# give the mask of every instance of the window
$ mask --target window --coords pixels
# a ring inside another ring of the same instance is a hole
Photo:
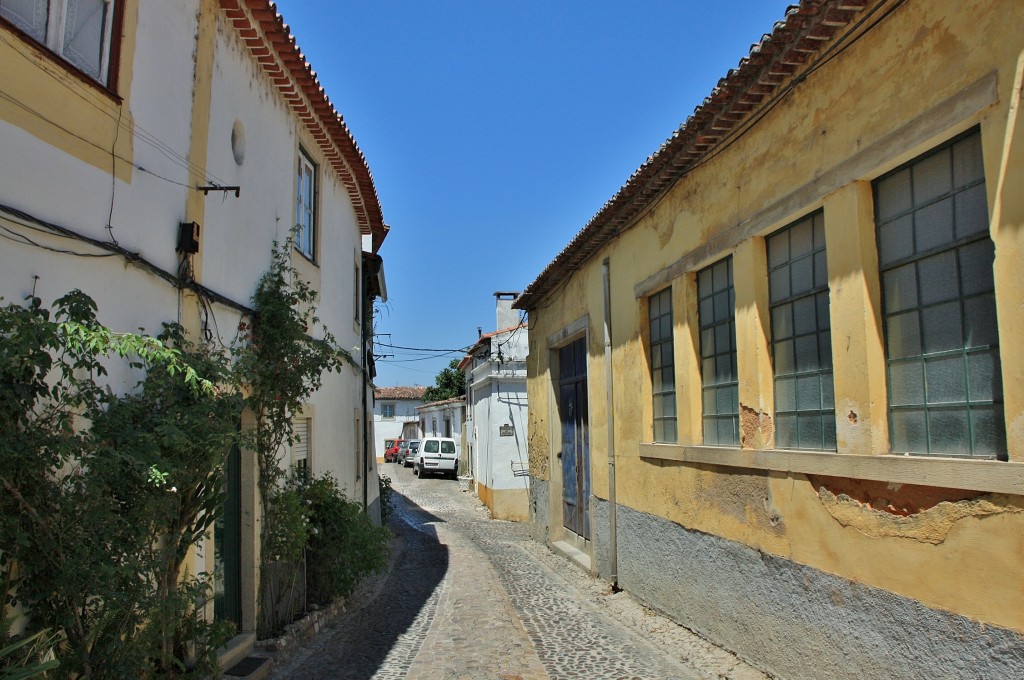
[[[115,0],[0,0],[0,16],[92,78],[104,84],[108,82]]]
[[[673,345],[673,319],[670,287],[650,297],[649,302],[650,352],[650,368],[652,377],[654,442],[677,443],[677,418]]]
[[[1005,432],[993,278],[994,246],[988,235],[988,215],[980,133],[975,131],[954,140],[876,181],[874,189],[888,369],[891,444],[893,452],[990,458],[1006,456]]]
[[[382,419],[395,419],[395,404],[382,404],[381,409]]]
[[[353,297],[353,320],[355,327],[358,327],[361,316],[361,310],[363,302],[362,297],[362,282],[360,264],[361,256],[357,254],[354,268]]]
[[[780,448],[836,450],[836,442],[828,283],[823,214],[818,212],[766,238],[768,264],[773,356],[775,377],[775,423],[776,445]]]
[[[310,418],[295,418],[293,424],[292,463],[297,470],[306,471],[309,469]]]
[[[296,197],[296,235],[295,246],[297,250],[311,260],[315,260],[315,243],[316,221],[315,205],[316,199],[316,167],[304,152],[299,152]]]
[[[698,272],[698,305],[702,367],[703,436],[705,445],[739,445],[738,388],[734,310],[735,300],[730,257]]]

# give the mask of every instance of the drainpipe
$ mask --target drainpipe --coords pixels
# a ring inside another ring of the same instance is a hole
[[[370,444],[368,434],[368,412],[367,393],[371,378],[368,374],[367,349],[367,334],[368,320],[367,307],[370,307],[372,316],[372,305],[367,305],[368,291],[369,263],[365,263],[362,270],[360,304],[362,308],[360,318],[360,345],[361,349],[360,356],[362,379],[361,399],[362,403],[362,446],[363,458],[362,465],[363,487],[363,505],[364,513],[368,512],[369,478],[369,453],[368,448]]]
[[[604,310],[604,348],[606,391],[606,416],[608,432],[608,438],[609,516],[610,539],[609,543],[610,563],[610,579],[613,590],[618,590],[617,557],[617,514],[614,435],[613,386],[611,327],[610,274],[610,260],[606,257],[602,263]]]

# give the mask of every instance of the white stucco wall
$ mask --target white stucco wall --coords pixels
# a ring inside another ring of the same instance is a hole
[[[192,85],[196,0],[171,3],[141,2],[129,109],[135,128],[132,161],[156,175],[134,169],[129,182],[111,178],[111,168],[89,164],[0,116],[0,202],[100,241],[114,239],[123,247],[171,272],[178,268],[175,247],[178,223],[184,218],[187,177],[184,158],[188,149]],[[1,245],[0,294],[8,302],[19,302],[34,289],[47,306],[70,289],[79,288],[97,300],[100,321],[118,330],[160,332],[161,322],[178,320],[177,292],[171,285],[125,262],[121,257],[87,258],[53,252],[5,239]],[[50,89],[70,107],[103,107],[103,94],[67,84],[71,74],[51,75],[38,66],[38,87]],[[49,236],[14,226],[5,219],[2,223],[48,247],[92,254],[104,252],[77,240]],[[108,379],[115,389],[128,389],[138,378],[117,363]],[[36,110],[34,123],[46,126],[55,114],[50,110]],[[172,155],[160,150],[151,138],[174,150]],[[118,135],[129,135],[132,131],[122,128]]]
[[[406,423],[418,423],[419,419],[417,409],[422,404],[422,400],[412,399],[378,399],[374,405],[373,413],[374,429],[375,434],[374,438],[375,454],[378,459],[383,459],[385,448],[384,444],[386,439],[393,439],[402,437]],[[382,415],[383,405],[393,405],[396,410],[393,418],[386,418]]]
[[[220,184],[241,186],[241,196],[212,192],[204,200],[199,282],[242,305],[250,305],[256,282],[269,265],[272,242],[286,237],[294,219],[295,174],[299,145],[318,165],[318,263],[314,265],[297,256],[302,275],[323,292],[318,313],[341,346],[359,362],[359,327],[353,307],[362,240],[348,193],[277,93],[218,13],[211,95],[206,176]],[[0,203],[103,242],[111,239],[166,271],[177,272],[180,257],[175,251],[179,223],[186,220],[197,27],[198,0],[139,2],[128,107],[134,128],[130,158],[135,167],[127,181],[112,178],[110,168],[88,163],[0,114]],[[58,253],[5,239],[0,245],[0,295],[8,302],[20,302],[33,291],[47,304],[75,287],[97,300],[100,321],[116,330],[158,333],[163,322],[181,321],[191,311],[182,309],[174,286],[118,257],[87,258]],[[311,457],[315,472],[332,472],[353,499],[363,497],[352,456],[357,446],[356,417],[362,417],[362,377],[355,368],[325,376],[323,389],[310,400],[316,446]],[[69,73],[56,77],[39,68],[39,87],[52,88],[72,106],[96,106],[105,94],[63,84]],[[215,303],[209,329],[226,345],[235,338],[240,313]],[[87,243],[47,235],[0,221],[50,248],[107,254]],[[231,151],[231,130],[237,118],[245,126],[246,152],[243,164],[237,164]],[[115,390],[129,390],[139,378],[116,362],[109,380]],[[376,479],[370,486],[371,500],[377,495]],[[133,134],[127,123],[118,135]]]
[[[502,364],[488,361],[478,365],[471,375],[472,381],[470,394],[472,414],[471,433],[474,459],[473,468],[475,480],[493,490],[500,491],[527,488],[529,477],[521,473],[527,469],[527,402],[525,364],[521,362]],[[502,426],[511,426],[512,436],[501,436]]]

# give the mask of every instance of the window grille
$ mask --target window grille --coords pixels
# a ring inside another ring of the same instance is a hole
[[[1006,458],[1006,442],[993,275],[994,247],[988,232],[988,215],[980,132],[973,131],[936,149],[879,179],[874,187],[887,354],[891,444],[893,452],[988,458]]]
[[[675,373],[673,349],[673,318],[671,296],[671,287],[649,297],[650,352],[650,368],[652,377],[654,442],[674,443],[678,441],[677,428],[677,411],[675,385]]]
[[[819,211],[766,238],[768,264],[772,343],[775,381],[775,440],[777,448],[836,450],[836,437],[828,282],[823,214]]]
[[[739,444],[739,416],[735,321],[735,299],[732,270],[732,258],[728,257],[698,272],[697,278],[702,378],[703,432],[704,443],[708,445],[734,446]]]

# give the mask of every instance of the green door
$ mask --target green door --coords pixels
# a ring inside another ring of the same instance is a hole
[[[237,630],[241,628],[241,594],[240,583],[241,561],[241,500],[240,487],[241,477],[240,454],[238,447],[233,446],[227,460],[225,471],[226,500],[223,509],[215,521],[214,530],[215,552],[214,613],[216,619],[234,622]]]

